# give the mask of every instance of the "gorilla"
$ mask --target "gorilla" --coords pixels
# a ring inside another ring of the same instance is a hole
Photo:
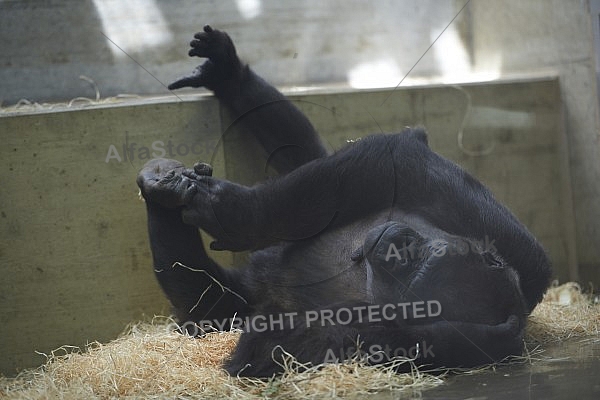
[[[170,85],[169,89],[204,87],[212,91],[249,134],[256,136],[278,175],[251,187],[213,177],[211,165],[199,162],[190,169],[175,160],[155,159],[148,162],[136,178],[147,208],[149,238],[156,277],[172,305],[181,329],[197,336],[213,328],[240,328],[243,332],[236,348],[223,367],[232,375],[265,377],[280,373],[288,353],[310,365],[341,361],[357,354],[371,364],[386,363],[400,355],[410,357],[416,365],[431,367],[469,367],[497,362],[522,352],[526,318],[543,296],[552,276],[548,256],[538,241],[478,180],[428,147],[427,133],[421,128],[406,128],[400,133],[371,135],[329,155],[311,123],[293,104],[240,60],[230,36],[207,25],[193,38],[189,55],[207,59],[191,73]],[[222,268],[207,255],[198,229],[212,236],[211,250],[250,251],[249,262],[244,267]]]

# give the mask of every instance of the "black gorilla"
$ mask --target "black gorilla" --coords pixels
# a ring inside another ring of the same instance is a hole
[[[475,178],[429,149],[425,131],[411,128],[400,133],[369,136],[329,156],[309,120],[281,94],[240,61],[229,35],[207,26],[192,40],[189,55],[208,58],[192,74],[173,83],[169,88],[206,87],[242,122],[245,129],[259,140],[280,176],[251,188],[212,177],[211,165],[199,163],[191,170],[174,160],[156,159],[147,163],[136,180],[146,201],[149,233],[156,275],[179,319],[189,332],[199,333],[211,321],[215,327],[230,328],[220,321],[244,321],[242,338],[225,368],[233,375],[268,376],[279,371],[284,349],[300,361],[316,364],[344,359],[358,349],[372,363],[384,362],[396,355],[409,355],[420,365],[455,367],[491,363],[521,352],[526,317],[541,299],[552,274],[546,252],[527,229]],[[249,266],[223,269],[207,256],[199,235],[198,227],[213,236],[212,250],[252,250]]]

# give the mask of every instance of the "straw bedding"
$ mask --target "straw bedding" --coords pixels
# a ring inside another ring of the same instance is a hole
[[[240,333],[212,333],[201,339],[195,339],[173,332],[173,321],[167,318],[155,318],[152,322],[134,324],[119,338],[107,344],[91,343],[84,350],[64,346],[50,354],[45,365],[37,369],[24,371],[16,378],[0,378],[0,397],[37,399],[58,398],[66,399],[149,398],[233,398],[237,399],[351,397],[391,390],[395,397],[411,397],[423,390],[444,383],[444,374],[429,375],[414,368],[412,373],[394,374],[394,364],[374,367],[365,365],[357,359],[341,364],[331,364],[304,369],[290,354],[285,364],[286,372],[280,377],[263,380],[231,377],[220,368],[221,362],[234,348]],[[542,302],[530,317],[526,340],[528,349],[575,337],[599,336],[600,330],[600,305],[573,283],[550,288]],[[411,362],[400,358],[393,363]]]

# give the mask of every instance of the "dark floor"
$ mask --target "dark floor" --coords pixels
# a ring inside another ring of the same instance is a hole
[[[531,399],[600,399],[600,336],[592,339],[574,340],[545,346],[544,352],[534,357],[536,360],[525,364],[505,366],[472,375],[461,375],[449,377],[445,385],[422,393],[422,399],[508,399],[512,400]]]
[[[600,336],[592,338],[574,340],[544,346],[544,351],[534,356],[531,362],[501,366],[497,368],[471,374],[460,374],[444,378],[446,383],[436,388],[420,392],[400,394],[382,394],[382,398],[416,398],[426,400],[443,400],[467,399],[471,400],[500,399],[518,400],[527,399],[600,399]]]

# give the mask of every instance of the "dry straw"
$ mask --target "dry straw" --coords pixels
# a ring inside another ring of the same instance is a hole
[[[152,322],[132,325],[121,337],[107,344],[91,343],[82,351],[69,347],[58,348],[49,356],[46,364],[38,369],[26,371],[14,379],[0,378],[0,397],[35,399],[59,398],[65,399],[154,398],[233,398],[237,399],[351,397],[391,390],[395,397],[413,397],[425,389],[442,384],[445,375],[424,373],[414,368],[411,373],[396,374],[394,367],[409,360],[397,360],[389,365],[374,367],[366,365],[357,359],[340,364],[310,367],[302,366],[290,355],[285,359],[286,372],[280,377],[268,379],[247,379],[228,376],[220,367],[222,360],[228,356],[237,342],[240,333],[212,333],[201,339],[195,339],[178,334],[171,329],[173,321],[167,318],[157,318]],[[600,327],[600,305],[594,303],[590,297],[582,294],[578,285],[570,283],[552,288],[530,318],[527,333],[528,348],[575,337],[598,336]]]
[[[542,302],[536,308],[529,318],[528,322],[526,339],[528,344],[545,344],[551,342],[567,340],[571,338],[592,337],[600,335],[600,305],[598,299],[583,293],[578,284],[570,282],[559,286],[555,283],[547,292]]]

